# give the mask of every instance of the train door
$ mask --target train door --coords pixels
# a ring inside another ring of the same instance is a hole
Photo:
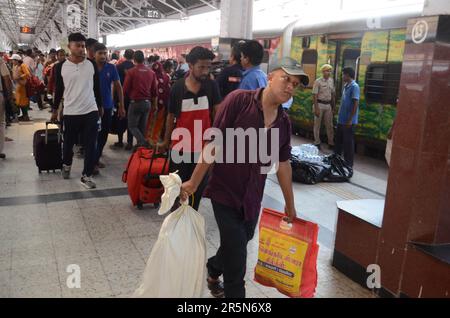
[[[356,74],[356,81],[358,78],[360,57],[361,53],[361,39],[345,39],[341,40],[335,40],[336,50],[336,56],[334,66],[334,75],[336,86],[336,95],[338,102],[342,95],[343,86],[342,79],[342,70],[347,67],[351,67],[355,70]]]

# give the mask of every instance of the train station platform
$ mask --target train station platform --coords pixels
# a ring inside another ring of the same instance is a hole
[[[140,283],[146,262],[164,218],[158,215],[156,210],[149,207],[141,211],[132,206],[121,176],[130,153],[124,150],[110,150],[109,145],[116,141],[116,137],[110,135],[103,159],[106,166],[96,178],[97,190],[87,191],[79,182],[83,160],[75,156],[71,180],[63,180],[60,172],[39,174],[32,155],[32,140],[34,131],[43,128],[50,115],[46,110],[39,111],[35,104],[30,114],[34,121],[27,123],[16,123],[7,128],[7,137],[14,139],[5,145],[6,160],[0,160],[0,276],[0,297],[49,297],[53,298],[70,297],[130,297]],[[319,224],[318,284],[316,294],[317,298],[367,298],[376,297],[373,293],[350,280],[331,265],[338,212],[336,202],[346,200],[371,199],[383,200],[386,192],[388,169],[384,161],[356,156],[354,176],[350,183],[306,185],[294,184],[296,208],[299,217]],[[253,281],[254,269],[257,260],[258,240],[257,234],[248,247],[247,298],[285,297],[276,290],[264,287]],[[219,243],[219,234],[209,199],[203,199],[199,211],[206,219],[207,257],[215,253]],[[283,211],[282,195],[275,178],[268,178],[262,206]],[[79,265],[82,273],[80,289],[68,289],[66,282],[69,275],[66,270],[70,264]],[[293,146],[312,141],[294,136]],[[211,297],[206,289],[203,297]]]

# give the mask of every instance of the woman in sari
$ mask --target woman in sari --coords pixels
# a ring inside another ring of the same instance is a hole
[[[27,96],[26,89],[26,85],[31,75],[27,66],[27,65],[23,64],[22,58],[17,54],[13,54],[12,58],[13,64],[13,78],[16,84],[15,97],[16,105],[20,108],[22,112],[22,116],[18,118],[21,121],[30,121],[28,114],[28,110],[30,101]]]
[[[170,94],[170,79],[169,75],[164,72],[163,65],[159,62],[154,62],[152,65],[152,70],[156,73],[157,86],[157,90],[158,104],[157,111],[153,110],[150,112],[147,129],[147,139],[151,144],[155,145],[160,141],[165,123],[167,112],[168,105]]]

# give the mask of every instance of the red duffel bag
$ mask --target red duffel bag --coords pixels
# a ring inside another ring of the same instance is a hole
[[[35,75],[31,75],[28,79],[26,83],[26,91],[27,97],[31,97],[43,92],[45,90],[45,86],[43,82],[36,76]]]
[[[141,209],[143,208],[143,204],[155,204],[155,208],[161,201],[161,197],[164,192],[164,189],[159,178],[162,175],[168,175],[169,165],[169,158],[168,154],[158,153],[151,149],[143,148],[139,148],[131,156],[122,177],[122,181],[128,185],[128,192],[133,205]]]
[[[268,287],[273,287],[282,293],[290,297],[297,298],[307,298],[314,297],[315,291],[317,284],[317,259],[319,246],[317,245],[318,229],[317,224],[296,218],[293,223],[289,224],[283,220],[285,214],[268,209],[264,209],[261,218],[259,229],[259,246],[258,261],[255,271],[255,280],[261,284]]]

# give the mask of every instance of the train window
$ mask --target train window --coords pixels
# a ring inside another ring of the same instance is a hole
[[[360,56],[361,52],[359,49],[345,49],[343,53],[343,67],[352,67],[356,72],[357,66],[357,61]]]
[[[302,40],[302,48],[308,49],[310,47],[310,43],[311,39],[310,37],[303,37]]]
[[[307,49],[309,50],[304,50],[301,63],[306,74],[307,73],[309,77],[309,83],[308,87],[313,87],[316,77],[317,62],[318,56],[317,51],[312,49]]]
[[[367,69],[365,86],[366,100],[369,102],[375,102],[395,105],[399,90],[400,81],[402,65],[401,63],[388,63],[378,64],[370,64]]]

